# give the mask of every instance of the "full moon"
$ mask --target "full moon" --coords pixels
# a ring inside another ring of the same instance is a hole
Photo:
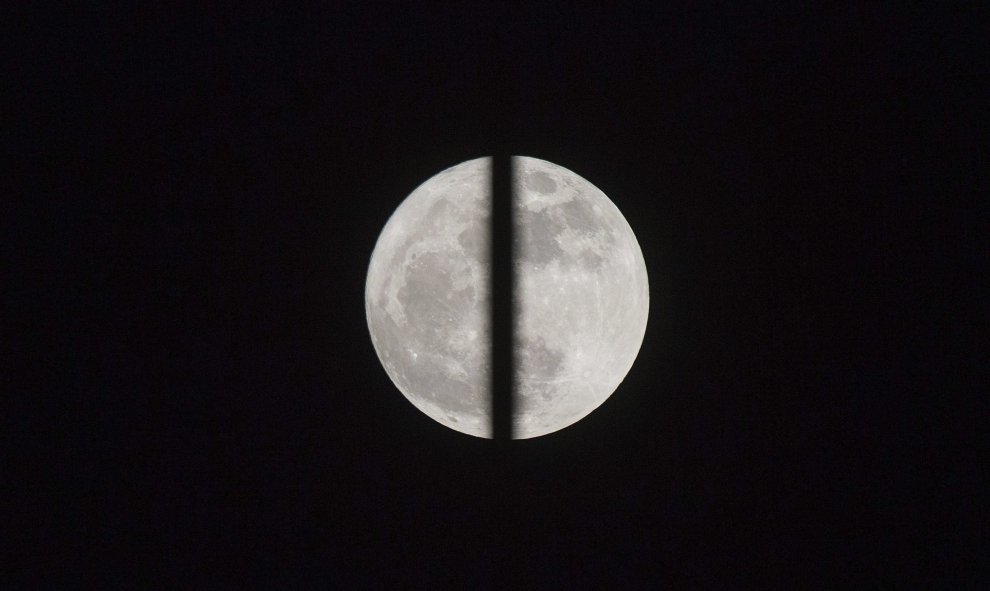
[[[566,168],[534,157],[513,157],[516,294],[516,396],[513,423],[514,437],[522,439],[545,435],[572,425],[596,409],[615,391],[632,366],[643,340],[649,311],[648,279],[642,252],[630,226],[615,205],[594,185]],[[372,254],[366,282],[365,307],[372,342],[385,371],[402,394],[418,409],[446,427],[478,437],[491,437],[490,354],[490,158],[479,158],[450,167],[424,182],[402,202],[385,225]]]

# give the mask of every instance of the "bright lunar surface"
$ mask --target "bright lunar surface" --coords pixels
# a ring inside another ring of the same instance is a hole
[[[641,250],[627,221],[613,203],[591,183],[563,167],[536,158],[513,157],[516,253],[516,384],[514,436],[523,440],[564,429],[589,414],[613,393],[633,365],[645,333],[649,304],[647,272]],[[372,254],[365,290],[366,314],[373,345],[389,377],[412,404],[442,425],[478,437],[491,437],[489,220],[491,215],[490,158],[479,158],[448,168],[423,183],[404,200],[385,225]]]

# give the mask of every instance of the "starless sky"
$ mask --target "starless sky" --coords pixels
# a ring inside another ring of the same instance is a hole
[[[532,585],[566,588],[741,587],[747,582],[803,587],[818,581],[918,589],[934,582],[954,589],[978,582],[970,568],[986,562],[986,537],[973,536],[979,489],[974,436],[987,409],[975,383],[984,368],[967,360],[985,323],[985,291],[967,285],[986,211],[986,139],[973,120],[985,108],[986,64],[972,57],[986,30],[977,15],[943,10],[753,3],[701,8],[672,4],[651,11],[562,7],[332,4],[333,8],[141,9],[8,10],[5,58],[10,179],[25,190],[3,219],[9,267],[6,350],[13,410],[4,414],[13,457],[4,477],[16,515],[2,528],[13,552],[4,575],[33,588],[238,581],[276,587],[316,582],[336,588]],[[600,187],[626,216],[642,247],[650,276],[651,316],[639,358],[618,391],[585,420],[552,436],[500,446],[451,431],[424,417],[394,388],[375,356],[365,323],[363,291],[369,256],[390,213],[418,184],[447,167],[500,148],[564,165]]]

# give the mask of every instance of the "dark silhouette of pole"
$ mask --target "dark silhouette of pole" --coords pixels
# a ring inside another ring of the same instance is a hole
[[[509,138],[515,122],[512,113],[513,86],[510,74],[512,58],[509,42],[512,38],[513,12],[497,2],[487,5],[490,40],[487,68],[487,100],[482,103],[482,111],[487,115],[483,124],[492,154],[491,184],[492,208],[490,235],[491,241],[491,371],[492,435],[495,440],[508,441],[513,437],[513,413],[515,389],[514,337],[515,321],[514,298],[515,287],[513,241],[513,201],[511,145]]]
[[[493,437],[497,440],[511,440],[513,436],[513,416],[515,381],[514,345],[515,314],[513,297],[515,288],[513,241],[513,229],[512,161],[510,154],[499,152],[492,157],[491,276],[491,325],[492,331],[491,378]]]

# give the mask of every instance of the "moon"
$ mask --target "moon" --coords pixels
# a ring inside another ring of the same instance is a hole
[[[558,431],[584,418],[611,396],[631,369],[643,341],[649,312],[648,278],[642,251],[628,222],[607,196],[588,181],[564,167],[537,158],[518,156],[513,157],[516,295],[516,396],[513,429],[515,439],[533,438]],[[391,381],[416,408],[448,428],[478,437],[491,438],[490,351],[490,158],[477,158],[446,169],[421,184],[399,205],[382,230],[371,257],[364,296],[367,321],[375,351]]]

